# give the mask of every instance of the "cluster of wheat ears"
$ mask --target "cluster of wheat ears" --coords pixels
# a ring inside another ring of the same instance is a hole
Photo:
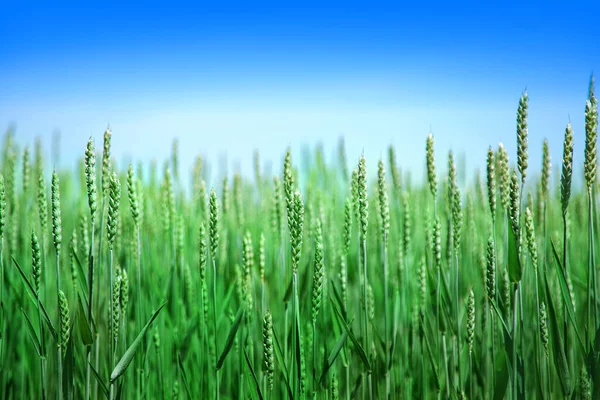
[[[513,163],[503,145],[488,148],[486,178],[478,175],[467,186],[450,151],[446,179],[437,178],[432,133],[426,139],[426,181],[413,185],[409,173],[400,171],[392,146],[387,160],[379,160],[376,179],[371,182],[364,156],[350,172],[342,140],[336,158],[327,164],[321,146],[310,155],[305,169],[296,168],[288,149],[280,175],[263,174],[257,151],[254,175],[235,173],[231,185],[226,171],[211,179],[202,157],[198,157],[191,175],[191,191],[180,173],[177,140],[162,172],[141,165],[118,168],[111,156],[111,130],[105,131],[98,165],[94,139],[89,139],[77,171],[53,171],[48,185],[41,143],[37,141],[31,161],[28,146],[21,151],[12,131],[6,133],[0,175],[0,398],[134,399],[177,398],[209,399],[359,399],[442,398],[447,399],[600,398],[600,338],[598,282],[595,259],[600,220],[596,211],[598,106],[591,78],[585,109],[585,152],[582,160],[573,160],[575,135],[569,123],[564,134],[562,166],[552,179],[549,142],[543,141],[541,170],[532,181],[528,161],[528,94],[520,96],[517,114],[517,153]],[[572,186],[574,164],[583,163],[583,178]]]

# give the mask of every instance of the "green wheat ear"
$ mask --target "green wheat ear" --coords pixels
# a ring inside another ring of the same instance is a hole
[[[77,251],[78,245],[77,230],[73,230],[72,233],[71,238],[69,242],[69,262],[72,280],[74,290],[78,287],[78,275],[75,258]]]
[[[344,255],[348,256],[350,249],[351,241],[352,219],[352,203],[351,198],[347,197],[345,202],[344,215],[343,243],[343,247]]]
[[[87,144],[85,154],[85,173],[87,193],[92,225],[95,224],[97,209],[97,199],[96,176],[96,160],[94,143],[91,136]]]
[[[566,215],[571,193],[572,172],[573,164],[573,131],[570,123],[566,126],[563,148],[563,160],[561,178],[561,197],[562,213],[564,217]]]
[[[403,214],[403,243],[402,247],[403,247],[404,254],[408,254],[408,252],[411,240],[411,217],[410,210],[409,193],[404,191],[403,196],[402,202]]]
[[[175,205],[173,185],[171,177],[171,172],[168,163],[165,167],[162,188],[164,219],[164,228],[166,236],[171,236],[175,223]]]
[[[62,239],[62,225],[61,212],[60,195],[59,178],[55,170],[52,176],[51,197],[52,195],[52,230],[54,245],[58,253],[61,249]]]
[[[528,120],[527,122],[528,114],[528,102],[529,100],[527,90],[520,96],[517,114],[517,159],[518,169],[521,176],[521,184],[525,184],[526,172],[528,165]]]
[[[432,247],[434,255],[435,265],[436,269],[442,268],[441,267],[442,252],[441,245],[441,224],[439,216],[435,218],[433,227],[432,242]]]
[[[312,319],[313,325],[316,324],[317,317],[321,307],[322,299],[323,285],[325,270],[324,271],[323,242],[322,225],[320,219],[317,219],[315,233],[314,244],[315,248],[314,263],[313,281],[312,304]]]
[[[2,174],[0,174],[0,242],[4,238],[4,234],[6,225],[6,191],[5,187],[4,178]]]
[[[517,172],[513,170],[511,175],[510,186],[510,201],[509,214],[512,226],[513,231],[515,236],[519,236],[520,216],[520,200],[519,183],[517,175]]]
[[[292,168],[291,151],[288,147],[285,158],[284,162],[283,173],[283,181],[284,191],[286,202],[286,207],[288,223],[288,228],[291,232],[292,227],[290,226],[292,225],[294,201],[294,180]]]
[[[547,320],[547,315],[546,306],[543,300],[540,304],[539,322],[540,324],[540,338],[543,345],[546,356],[549,356],[549,338]]]
[[[546,138],[543,143],[542,169],[541,184],[541,190],[542,196],[545,200],[547,196],[549,188],[549,182],[551,170],[551,159],[548,141]]]
[[[467,337],[466,339],[469,351],[469,354],[472,354],[475,334],[475,296],[473,290],[471,289],[468,296],[467,305]]]
[[[457,186],[453,191],[454,198],[452,204],[452,217],[453,239],[453,245],[456,253],[458,253],[460,247],[462,234],[463,217],[462,210],[462,204],[460,191]]]
[[[371,322],[375,319],[375,300],[372,286],[371,284],[367,284],[367,312],[368,318]]]
[[[254,263],[254,254],[251,233],[247,230],[242,243],[242,246],[243,278],[242,292],[248,314],[248,316],[253,306],[252,287],[252,274]]]
[[[502,297],[504,305],[504,317],[507,318],[510,309],[511,301],[510,290],[511,292],[511,285],[509,276],[506,268],[504,269],[503,270],[503,276]]]
[[[120,208],[121,188],[117,175],[113,173],[110,178],[108,211],[107,226],[107,236],[109,249],[113,250],[117,233],[117,228]]]
[[[259,241],[259,271],[261,282],[265,282],[265,272],[266,262],[265,247],[266,239],[264,233],[261,233]]]
[[[110,127],[107,127],[104,134],[103,143],[102,171],[102,194],[106,195],[108,192],[110,184],[111,168],[111,132]]]
[[[222,195],[221,204],[221,210],[224,221],[226,219],[230,209],[230,193],[228,181],[228,177],[224,176],[222,183],[222,190],[221,197]],[[202,179],[199,195],[202,200],[201,204],[201,208],[205,215],[206,205],[206,197],[207,199],[206,190],[206,182]]]
[[[598,124],[598,102],[594,93],[594,78],[592,74],[590,81],[588,99],[586,102],[585,113],[585,131],[586,135],[585,146],[585,151],[584,174],[587,188],[590,192],[596,178],[597,160],[597,146]]]
[[[340,284],[340,289],[342,301],[342,304],[346,305],[347,303],[348,288],[347,285],[347,264],[346,257],[341,256],[343,257],[340,257],[340,270],[339,274]]]
[[[29,158],[30,158],[29,148],[30,147],[26,146],[23,153],[22,162],[22,193],[24,196],[28,195],[30,182],[31,167]]]
[[[209,228],[210,248],[210,252],[212,260],[216,260],[218,248],[219,240],[219,235],[218,228],[219,218],[217,198],[214,189],[211,189],[209,200]]]
[[[427,173],[430,190],[434,200],[437,196],[437,180],[435,167],[434,142],[433,134],[429,133],[426,144]]]
[[[281,185],[279,177],[276,174],[273,179],[273,193],[272,216],[272,228],[274,233],[279,236],[283,228],[282,205],[282,198]]]
[[[47,231],[48,209],[48,203],[47,199],[46,186],[43,174],[40,174],[38,182],[38,193],[37,198],[38,202],[38,213],[40,224],[42,238],[44,237]]]
[[[59,292],[59,307],[60,325],[61,329],[60,334],[60,341],[59,346],[62,350],[63,354],[66,353],[67,346],[70,336],[70,319],[68,303],[67,299],[63,291],[61,289]]]
[[[510,203],[510,185],[509,162],[509,158],[504,146],[501,142],[498,149],[498,171],[500,183],[500,191],[502,207],[506,210],[508,210]]]
[[[120,276],[120,303],[121,315],[125,315],[127,308],[129,300],[129,282],[128,275],[125,269],[122,269]]]
[[[419,303],[421,310],[425,307],[426,300],[427,296],[427,266],[425,257],[422,257],[420,263],[418,274],[419,292],[419,298],[420,302]]]
[[[490,209],[492,221],[495,221],[496,213],[496,179],[495,162],[495,158],[493,150],[491,146],[488,148],[487,159],[487,183],[488,201]]]
[[[385,178],[385,174],[386,174],[384,165],[383,160],[380,160],[378,166],[378,190],[379,210],[381,221],[381,233],[383,241],[384,246],[387,246],[388,238],[389,235],[390,223],[389,202],[386,183]]]
[[[35,292],[38,295],[40,291],[41,275],[41,252],[39,242],[37,237],[34,231],[32,231],[31,239],[32,257],[32,274]]]
[[[131,212],[132,218],[136,227],[139,227],[140,223],[140,216],[139,205],[138,201],[136,180],[134,171],[132,165],[130,164],[128,169],[127,180],[128,194]]]
[[[580,400],[591,400],[592,398],[591,385],[589,380],[589,376],[585,366],[582,365],[580,372],[579,386]]]
[[[303,238],[304,206],[302,198],[299,190],[296,190],[293,197],[293,204],[291,225],[290,234],[292,261],[292,269],[294,274],[296,274],[298,269],[300,258]]]
[[[330,390],[331,396],[331,400],[339,400],[339,385],[337,377],[336,373],[335,375],[334,373],[331,379],[331,386]]]
[[[121,276],[117,268],[116,278],[113,283],[112,292],[112,321],[111,320],[112,326],[113,340],[116,341],[118,340],[119,328],[120,317],[121,305],[121,297],[120,299],[121,291]]]
[[[448,206],[450,213],[452,213],[453,207],[453,203],[455,198],[454,193],[457,189],[458,186],[457,181],[457,173],[452,150],[450,150],[448,156],[448,178],[447,182],[448,196]]]
[[[358,192],[358,208],[360,219],[360,224],[361,240],[365,241],[367,236],[368,220],[367,174],[366,167],[366,161],[364,156],[361,156],[358,166],[358,174],[357,178]]]
[[[531,257],[534,268],[537,268],[538,256],[538,251],[537,247],[533,215],[529,207],[527,207],[525,211],[525,232],[528,249]]]
[[[494,241],[492,236],[490,236],[487,243],[486,260],[486,283],[487,295],[490,302],[495,301],[496,289],[495,285],[496,277],[496,258],[495,254]]]
[[[199,234],[198,248],[199,254],[199,269],[201,281],[204,282],[205,278],[207,259],[206,228],[204,223],[200,223]]]
[[[271,311],[267,310],[264,317],[263,324],[263,336],[264,358],[264,366],[267,380],[270,392],[273,389],[274,384],[275,362],[274,352],[273,331],[273,323]]]

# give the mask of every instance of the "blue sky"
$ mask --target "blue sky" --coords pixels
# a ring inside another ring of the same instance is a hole
[[[501,5],[429,1],[407,5],[396,3],[293,3],[237,2],[185,5],[168,2],[127,5],[66,3],[54,4],[3,5],[3,18],[0,28],[0,128],[14,123],[20,144],[32,143],[35,136],[42,136],[49,146],[52,131],[62,131],[62,160],[68,165],[81,155],[88,137],[94,136],[99,146],[105,125],[112,125],[116,160],[161,160],[168,156],[173,137],[180,138],[182,163],[187,166],[199,151],[215,163],[225,151],[232,166],[250,167],[253,148],[259,148],[264,159],[274,160],[278,171],[281,155],[289,144],[295,148],[320,141],[332,152],[340,134],[345,136],[350,161],[364,151],[373,167],[391,142],[397,147],[401,166],[422,172],[425,137],[431,128],[435,135],[440,163],[444,166],[447,149],[468,152],[468,167],[483,166],[487,146],[503,140],[512,156],[515,148],[515,118],[519,95],[527,87],[530,97],[530,143],[532,168],[539,166],[542,139],[549,138],[555,164],[559,163],[565,125],[571,119],[576,133],[576,149],[583,150],[583,113],[589,75],[600,68],[600,4],[508,3]]]

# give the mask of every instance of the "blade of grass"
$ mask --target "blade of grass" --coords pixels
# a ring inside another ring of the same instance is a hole
[[[17,268],[26,286],[29,290],[28,294],[32,302],[37,306],[38,298],[32,285],[14,257],[11,256],[12,260],[14,264]],[[47,312],[40,298],[39,303],[50,331],[55,341],[57,338],[57,333]]]
[[[244,350],[244,355],[246,362],[247,367],[250,371],[254,386],[260,400],[263,400],[264,398],[261,391],[259,382],[255,372],[245,349]]]
[[[178,352],[177,358],[178,366],[181,373],[184,386],[187,395],[189,399],[193,399],[193,397],[191,394],[188,382],[187,375],[180,355]]]
[[[236,335],[240,327],[243,318],[244,312],[244,308],[245,307],[241,306],[238,311],[235,319],[231,327],[223,350],[220,356],[216,365],[217,370],[221,369],[223,365],[226,358],[234,344]]]
[[[38,357],[42,357],[41,344],[41,343],[35,330],[28,316],[24,310],[25,309],[21,308],[22,314],[24,315],[27,325],[29,335],[31,338],[32,342],[34,345]]]
[[[138,348],[142,342],[145,335],[147,331],[167,303],[166,302],[161,305],[146,324],[142,330],[134,341],[126,351],[112,372],[110,377],[111,383],[115,382],[119,377],[123,375],[133,359]]]
[[[99,386],[106,399],[110,398],[109,397],[109,391],[106,385],[94,367],[91,363],[89,363],[90,369],[92,372],[96,380],[99,384],[98,386]]]
[[[275,348],[275,352],[283,377],[286,387],[289,399],[293,399],[293,393],[290,385],[289,376],[289,371],[285,362],[284,354],[280,345],[278,337],[276,333],[275,328],[273,328],[273,332]]]
[[[371,368],[370,362],[366,353],[360,343],[352,332],[352,331],[346,322],[343,318],[340,311],[335,304],[332,298],[332,303],[337,316],[338,320],[341,324],[345,332],[347,332],[354,346],[357,351],[360,358],[363,363],[369,372]]]
[[[575,313],[571,299],[568,286],[564,272],[562,264],[559,257],[553,240],[551,238],[551,244],[555,260],[555,265],[563,299],[563,302],[566,306],[568,312],[569,318],[575,331],[580,345],[584,353],[587,352],[586,346],[585,346],[578,329]]]
[[[94,336],[91,331],[89,323],[87,320],[82,301],[80,296],[78,296],[78,305],[76,317],[79,330],[78,330],[81,338],[84,345],[91,346],[94,342],[93,338]]]
[[[335,345],[326,361],[324,369],[319,380],[319,385],[323,386],[326,376],[332,366],[340,353],[348,337],[348,332],[344,330],[344,332]]]
[[[567,397],[571,394],[570,378],[566,356],[564,352],[563,340],[561,336],[556,313],[547,279],[545,276],[544,278],[547,296],[548,313],[552,335],[551,337],[553,350],[554,362],[559,378],[560,385],[564,396]]]

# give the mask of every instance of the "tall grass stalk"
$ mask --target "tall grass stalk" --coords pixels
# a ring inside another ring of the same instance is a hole
[[[5,279],[4,262],[3,256],[4,252],[4,234],[5,232],[7,207],[6,202],[6,190],[3,176],[0,172],[0,367],[3,367],[3,361],[4,352],[3,354],[4,340],[4,322],[5,318],[4,307],[4,283]],[[0,383],[4,382],[0,377]],[[42,328],[40,323],[40,334]],[[38,305],[39,303],[39,294],[38,296]]]
[[[217,339],[218,335],[217,316],[216,310],[217,294],[216,276],[217,270],[217,254],[219,239],[219,220],[218,205],[215,191],[213,189],[210,194],[209,203],[209,228],[211,252],[212,270],[213,281],[212,288],[212,304],[213,318],[214,340],[215,353],[218,351],[218,343]],[[220,395],[219,378],[219,369],[217,369],[215,364],[215,396],[216,400],[219,400]]]
[[[109,182],[109,200],[107,226],[107,240],[109,248],[109,265],[108,272],[109,276],[108,283],[109,281],[108,293],[113,293],[115,284],[114,279],[114,259],[115,243],[117,232],[117,228],[119,217],[119,212],[121,191],[120,182],[115,172],[113,172]],[[117,343],[113,322],[116,318],[115,311],[114,296],[109,295],[110,302],[109,305],[110,309],[109,330],[108,339],[110,344],[109,347],[110,354],[109,355],[110,364],[109,364],[111,371],[115,366],[116,343]],[[114,398],[114,385],[111,380],[110,387],[110,399]]]
[[[383,160],[380,160],[378,167],[378,183],[379,209],[381,221],[381,240],[383,264],[384,302],[384,334],[385,388],[385,398],[389,400],[391,387],[389,365],[389,326],[389,311],[388,298],[389,294],[388,283],[388,238],[390,226],[390,220],[389,203],[385,178],[385,170]]]
[[[591,326],[591,322],[590,313],[593,317],[594,326],[598,326],[598,320],[597,287],[595,262],[594,247],[594,196],[593,189],[596,182],[597,160],[598,106],[598,102],[595,96],[595,84],[593,74],[590,80],[588,94],[588,98],[585,109],[585,131],[586,135],[585,146],[585,151],[584,174],[587,190],[588,208],[588,306],[588,326]],[[589,307],[590,301],[594,307]]]
[[[56,254],[56,277],[57,299],[57,304],[60,304],[61,283],[60,276],[60,256],[62,240],[62,223],[60,197],[60,186],[58,174],[54,170],[52,177],[52,226],[53,238]],[[58,390],[59,398],[63,397],[63,373],[62,352],[61,347],[64,345],[61,341],[61,337],[60,333],[63,329],[62,324],[62,319],[59,311],[58,316],[58,327],[57,336],[58,344],[57,348]]]
[[[362,259],[363,295],[364,348],[369,358],[371,354],[371,344],[369,339],[368,308],[368,303],[367,288],[368,284],[367,263],[367,239],[368,217],[367,179],[366,162],[365,157],[361,156],[358,166],[358,207],[360,218],[360,223]],[[369,398],[373,396],[372,374],[369,370],[367,373]]]

